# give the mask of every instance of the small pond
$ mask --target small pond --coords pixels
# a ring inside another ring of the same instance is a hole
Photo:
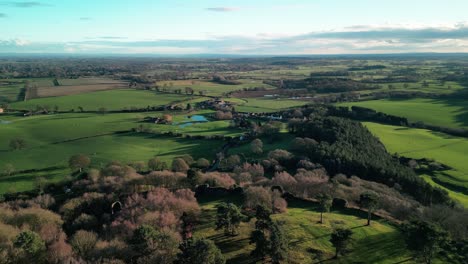
[[[188,121],[184,121],[180,123],[177,123],[175,124],[179,126],[179,128],[184,128],[192,125],[195,123],[200,123],[209,122],[209,121],[205,116],[201,115],[194,115],[192,116],[187,116],[187,118],[186,119],[190,120]]]
[[[6,124],[4,125],[9,124],[12,122],[8,121],[5,121],[0,119],[0,125],[3,125]]]

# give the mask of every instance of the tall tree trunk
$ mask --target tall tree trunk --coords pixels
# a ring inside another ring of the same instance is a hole
[[[323,224],[323,212],[321,212],[320,217],[320,223]]]

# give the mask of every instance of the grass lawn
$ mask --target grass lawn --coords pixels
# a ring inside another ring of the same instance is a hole
[[[465,99],[416,99],[400,100],[394,99],[390,100],[386,99],[384,100],[376,100],[357,102],[352,102],[337,104],[343,106],[359,106],[373,109],[384,113],[408,118],[412,122],[421,121],[428,124],[454,128],[468,128],[468,105]]]
[[[374,221],[370,227],[364,226],[366,222],[365,215],[350,210],[342,211],[333,211],[324,215],[324,224],[319,224],[320,214],[315,207],[309,204],[295,202],[288,205],[288,211],[282,214],[274,215],[273,219],[285,222],[286,233],[290,242],[290,258],[288,263],[317,263],[322,260],[329,263],[412,263],[401,235],[397,229],[383,220]],[[203,222],[196,227],[195,236],[208,238],[214,241],[226,257],[229,263],[256,263],[254,259],[249,255],[255,246],[249,244],[250,235],[254,228],[255,220],[241,224],[238,236],[233,237],[225,236],[223,232],[215,230],[216,205],[221,202],[228,202],[241,203],[240,199],[235,196],[222,199],[200,200],[202,206]],[[349,228],[353,231],[352,241],[349,254],[338,259],[333,259],[334,249],[329,241],[333,229],[338,227]]]
[[[451,136],[444,134],[422,129],[417,129],[395,126],[384,125],[366,122],[366,127],[383,142],[390,153],[398,153],[403,156],[419,159],[420,158],[430,158],[451,167],[451,170],[436,173],[431,181],[434,184],[438,183],[448,188],[450,194],[453,198],[458,200],[466,206],[468,206],[468,196],[454,190],[451,186],[459,186],[464,188],[468,188],[468,164],[466,161],[466,155],[468,147],[468,139],[464,138]],[[431,177],[425,175],[426,179]]]
[[[187,100],[190,98],[184,95],[168,94],[163,94],[150,91],[123,89],[121,90],[115,90],[95,92],[74,95],[55,97],[42,98],[29,100],[25,102],[19,102],[11,104],[11,108],[23,110],[35,109],[36,105],[47,105],[51,107],[58,106],[60,111],[68,111],[72,109],[78,112],[78,107],[83,107],[85,111],[96,111],[100,108],[103,107],[109,110],[120,110],[133,107],[145,108],[147,106],[160,106],[175,102]]]

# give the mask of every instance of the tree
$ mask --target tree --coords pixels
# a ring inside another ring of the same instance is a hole
[[[176,172],[184,172],[188,171],[189,167],[184,159],[180,158],[175,158],[172,163],[172,170]]]
[[[270,254],[272,261],[272,263],[277,264],[281,263],[279,262],[287,258],[288,250],[288,242],[285,231],[282,227],[278,222],[274,222],[271,226],[270,229]]]
[[[317,195],[317,200],[319,201],[320,211],[320,223],[323,224],[323,213],[325,212],[329,212],[332,205],[333,200],[331,196],[327,194],[322,194],[324,193]]]
[[[352,232],[350,229],[346,229],[338,228],[332,233],[330,241],[335,248],[336,249],[335,254],[335,258],[338,258],[340,254],[344,254],[349,242],[351,238]]]
[[[54,78],[53,82],[54,86],[60,86],[60,84],[57,78]]]
[[[267,207],[260,205],[256,207],[256,217],[255,230],[251,234],[250,240],[250,244],[255,244],[255,249],[251,253],[252,256],[263,259],[269,255],[270,249],[270,241],[268,238],[269,228],[272,224],[271,216],[271,211],[267,209]]]
[[[372,212],[376,210],[378,207],[378,195],[372,192],[366,192],[362,194],[361,193],[359,203],[362,208],[366,208],[368,213],[367,223],[368,227],[371,223],[371,220]]]
[[[263,143],[260,139],[256,139],[252,141],[250,145],[250,150],[251,148],[252,153],[257,154],[257,155],[263,153]]]
[[[81,173],[83,169],[89,166],[91,162],[90,158],[88,156],[81,154],[80,154],[72,156],[69,160],[69,167],[73,170],[79,170],[80,174]]]
[[[208,160],[204,158],[199,158],[201,159],[198,159],[196,163],[197,165],[197,167],[204,169],[204,168],[208,168],[210,165],[210,164],[209,160]]]
[[[162,164],[161,160],[157,157],[153,157],[155,158],[151,158],[148,162],[148,168],[153,171],[162,170]]]
[[[11,176],[11,174],[15,172],[15,167],[10,163],[6,163],[8,164],[5,164],[3,171],[5,175],[10,176]]]
[[[237,231],[241,222],[244,217],[239,208],[235,204],[231,203],[225,204],[227,203],[222,203],[217,206],[217,211],[216,230],[224,229],[225,234],[228,235],[234,236],[238,234]]]
[[[26,147],[26,143],[24,139],[19,138],[15,138],[15,139],[10,140],[9,146],[11,150],[20,150]]]
[[[189,239],[185,241],[179,246],[181,253],[178,254],[175,263],[178,264],[192,264],[196,263],[211,264],[223,264],[227,262],[221,252],[211,240],[203,239]]]
[[[162,232],[155,229],[151,226],[147,225],[142,225],[135,230],[131,239],[130,243],[137,254],[139,258],[140,256],[138,263],[143,262],[143,260],[153,260],[146,263],[172,263],[175,258],[178,245],[178,242],[175,237],[169,232]]]
[[[33,260],[33,259],[39,262],[46,250],[45,243],[38,234],[32,231],[27,230],[22,232],[17,235],[13,242],[13,247],[20,249],[24,252],[26,259]]]
[[[414,251],[416,258],[420,259],[425,262],[423,263],[430,264],[433,258],[442,250],[441,247],[448,239],[448,235],[447,231],[443,230],[439,225],[425,221],[419,220],[414,220],[404,225],[403,226],[404,234],[408,249]]]
[[[88,259],[97,242],[97,237],[96,233],[83,230],[78,230],[73,236],[71,240],[71,245],[73,249],[77,254],[85,259]]]

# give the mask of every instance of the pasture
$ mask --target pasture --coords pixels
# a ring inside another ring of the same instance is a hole
[[[210,81],[202,80],[182,80],[166,81],[158,82],[157,85],[163,88],[170,90],[181,89],[183,93],[186,87],[190,87],[194,90],[195,94],[199,94],[201,92],[206,95],[211,96],[222,96],[227,93],[234,91],[241,90],[245,88],[250,88],[261,87],[267,89],[274,89],[270,85],[264,84],[261,80],[245,79],[238,80],[240,84],[233,85],[229,85],[221,84]]]
[[[284,222],[283,226],[290,241],[290,248],[289,263],[317,263],[321,262],[336,263],[413,263],[408,252],[405,248],[403,238],[397,229],[383,220],[374,221],[370,227],[365,226],[365,214],[352,210],[334,211],[324,214],[324,224],[319,224],[320,214],[317,208],[313,205],[300,202],[293,202],[288,205],[288,212],[281,214],[273,215],[273,219]],[[202,223],[196,227],[195,237],[203,237],[213,240],[227,258],[227,263],[257,263],[249,254],[254,249],[254,245],[249,244],[250,233],[255,229],[255,218],[247,223],[242,223],[239,230],[240,235],[233,237],[225,236],[223,232],[215,230],[216,210],[216,205],[221,202],[233,202],[241,205],[240,199],[235,197],[229,197],[224,199],[214,200],[203,199],[199,200],[202,206]],[[329,240],[333,229],[338,227],[349,228],[353,231],[352,241],[348,255],[333,260],[334,250]]]
[[[407,118],[411,122],[416,122],[420,121],[432,125],[454,128],[468,128],[468,106],[465,99],[427,99],[418,98],[414,99],[390,99],[343,103],[337,104],[341,106],[357,106],[364,107],[388,114]]]
[[[143,108],[157,106],[161,106],[176,102],[188,100],[190,97],[185,95],[169,94],[164,94],[143,90],[122,89],[120,90],[116,90],[93,92],[66,96],[43,98],[34,99],[23,102],[19,102],[11,104],[11,108],[19,110],[28,110],[35,109],[37,105],[43,106],[46,105],[51,107],[58,106],[59,111],[69,111],[73,109],[77,111],[80,106],[86,111],[96,111],[100,108],[105,108],[110,111],[114,110],[117,111],[122,110],[125,108],[129,109],[133,107]]]
[[[445,187],[449,192],[452,197],[468,207],[468,195],[460,191],[460,189],[468,190],[468,163],[466,163],[466,151],[468,148],[468,139],[457,137],[422,129],[417,129],[395,126],[384,125],[366,122],[365,126],[384,143],[385,146],[390,153],[397,153],[402,156],[418,159],[425,158],[433,159],[437,162],[450,166],[452,170],[437,172],[432,176],[432,183]]]
[[[222,140],[187,139],[164,136],[157,134],[171,131],[191,135],[219,135],[230,136],[240,135],[242,131],[230,128],[229,121],[217,121],[180,126],[190,121],[187,117],[187,113],[174,114],[174,121],[181,124],[167,125],[160,125],[142,122],[146,116],[161,116],[162,112],[149,112],[147,113],[118,113],[112,114],[74,113],[51,115],[40,115],[29,117],[22,117],[6,115],[0,117],[8,124],[0,124],[0,168],[2,172],[6,164],[12,164],[16,171],[36,169],[36,173],[22,173],[9,176],[0,176],[0,193],[8,191],[12,186],[18,191],[32,189],[35,176],[42,176],[51,181],[58,181],[70,173],[67,167],[69,157],[76,154],[81,153],[89,155],[95,167],[99,167],[112,160],[117,160],[125,162],[136,161],[145,161],[154,156],[158,156],[169,164],[174,157],[187,154],[212,160],[216,151],[224,144]],[[22,138],[27,146],[23,149],[13,151],[9,149],[9,141],[15,138]],[[157,133],[138,133],[129,131],[141,125]],[[209,115],[211,111],[204,111],[197,114]]]
[[[265,112],[275,112],[284,109],[296,107],[308,104],[308,101],[295,100],[289,99],[284,99],[262,98],[244,98],[243,101],[245,102],[236,105],[236,110],[240,112],[252,112],[256,113]]]

